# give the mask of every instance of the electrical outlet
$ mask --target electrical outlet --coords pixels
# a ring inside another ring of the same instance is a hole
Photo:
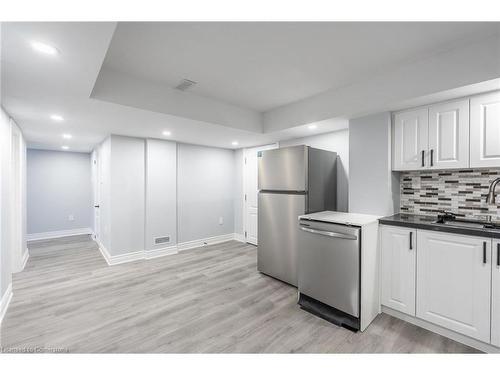
[[[224,221],[223,223],[223,217],[219,217],[219,225],[223,225]]]
[[[68,216],[68,220],[70,221],[74,221],[74,216],[75,215],[71,214]]]

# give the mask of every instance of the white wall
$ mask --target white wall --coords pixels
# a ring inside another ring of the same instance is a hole
[[[0,300],[11,283],[12,266],[11,255],[9,251],[11,238],[10,211],[9,207],[10,197],[10,178],[11,136],[10,123],[8,114],[1,107],[0,120],[0,208],[0,249],[1,255],[0,274]]]
[[[11,129],[11,163],[11,216],[12,224],[11,253],[13,272],[20,272],[23,268],[28,255],[27,250],[26,234],[27,228],[27,188],[26,178],[27,173],[26,166],[27,160],[26,153],[27,155],[26,143],[23,135],[20,129],[11,117],[10,123]]]
[[[177,244],[177,146],[175,142],[161,140],[149,139],[146,142],[146,213],[145,236],[145,250],[151,250],[171,246]],[[164,236],[170,236],[170,243],[155,245],[154,238]]]
[[[280,147],[285,147],[303,144],[316,148],[335,152],[338,154],[337,163],[337,211],[348,212],[349,196],[349,129],[302,138],[293,139],[279,142]]]
[[[186,144],[178,144],[178,239],[180,243],[209,237],[234,233],[234,212],[233,208],[234,198],[234,151]],[[223,217],[223,224],[219,225],[219,218]]]
[[[27,223],[28,236],[48,232],[82,229],[88,229],[92,227],[92,212],[91,171],[90,154],[84,153],[52,151],[29,149],[27,153],[27,204],[28,208]],[[75,220],[69,220],[71,215]]]
[[[399,211],[399,174],[391,171],[391,115],[389,111],[360,118],[349,120],[349,184],[350,188],[349,197],[349,212],[362,213],[387,216]]]
[[[23,259],[26,255],[26,228],[25,224],[26,216],[26,207],[25,182],[26,166],[25,162],[26,146],[22,132],[6,112],[0,106],[0,300],[4,295],[12,281],[12,273],[22,271]]]
[[[160,113],[206,122],[207,124],[214,124],[256,132],[261,132],[263,128],[262,123],[262,116],[259,112],[227,103],[204,96],[197,95],[187,91],[181,93],[175,89],[163,83],[144,80],[112,69],[104,65],[101,69],[92,92],[92,97],[101,100]]]
[[[111,234],[109,251],[111,255],[117,255],[144,250],[145,228],[145,139],[111,135],[110,168],[110,205],[111,209],[110,216]]]
[[[98,160],[100,173],[99,196],[100,213],[99,240],[111,257],[133,253],[140,257],[140,252],[160,249],[184,242],[234,233],[234,150],[222,149],[183,144],[162,140],[136,138],[111,135],[94,150]],[[154,237],[171,236],[171,243],[154,245]],[[221,216],[224,223],[219,224]]]
[[[97,239],[107,250],[111,249],[111,169],[111,138],[107,137],[95,150],[98,165],[97,170],[99,175],[97,176],[99,192],[94,192],[94,194],[98,194],[98,200],[99,210],[100,219],[97,233],[99,237]]]

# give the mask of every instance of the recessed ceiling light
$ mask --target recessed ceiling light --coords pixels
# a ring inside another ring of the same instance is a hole
[[[64,121],[64,119],[61,115],[55,114],[54,114],[50,116],[51,119],[55,121],[60,122]]]
[[[58,50],[54,47],[45,43],[39,42],[34,40],[31,44],[32,48],[36,51],[42,53],[50,55],[54,55],[58,54]]]
[[[232,145],[235,146],[239,145],[238,141],[234,141],[233,140]]]
[[[317,125],[313,124],[311,125],[310,126],[309,124],[308,129],[313,130],[317,128]]]
[[[171,132],[169,131],[164,131],[161,133],[165,136],[170,136],[171,134]]]
[[[69,148],[70,147],[65,145],[61,147],[63,150],[68,150]]]
[[[71,139],[72,137],[72,135],[70,134],[64,134],[61,136],[65,139]]]

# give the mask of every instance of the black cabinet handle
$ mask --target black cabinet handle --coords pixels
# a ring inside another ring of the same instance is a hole
[[[485,264],[487,263],[486,248],[486,242],[483,242],[483,263]]]
[[[94,208],[99,208],[101,206],[97,205],[94,205]]]
[[[413,245],[412,242],[413,232],[410,231],[409,236],[409,249],[411,250],[413,249]]]
[[[425,165],[425,152],[423,149],[421,152],[421,166],[424,167]]]
[[[497,246],[497,266],[499,266],[500,268],[500,243],[498,243]]]
[[[432,168],[433,164],[433,155],[434,151],[432,148],[430,151],[430,165]]]

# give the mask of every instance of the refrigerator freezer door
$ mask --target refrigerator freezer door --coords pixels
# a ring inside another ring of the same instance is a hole
[[[302,194],[290,194],[268,193],[259,192],[258,231],[258,270],[261,272],[293,285],[297,286],[297,242],[299,230],[297,217],[305,212],[305,203],[306,197]]]
[[[268,191],[307,191],[307,146],[300,146],[288,147],[279,149],[262,151],[258,156],[258,189]]]

